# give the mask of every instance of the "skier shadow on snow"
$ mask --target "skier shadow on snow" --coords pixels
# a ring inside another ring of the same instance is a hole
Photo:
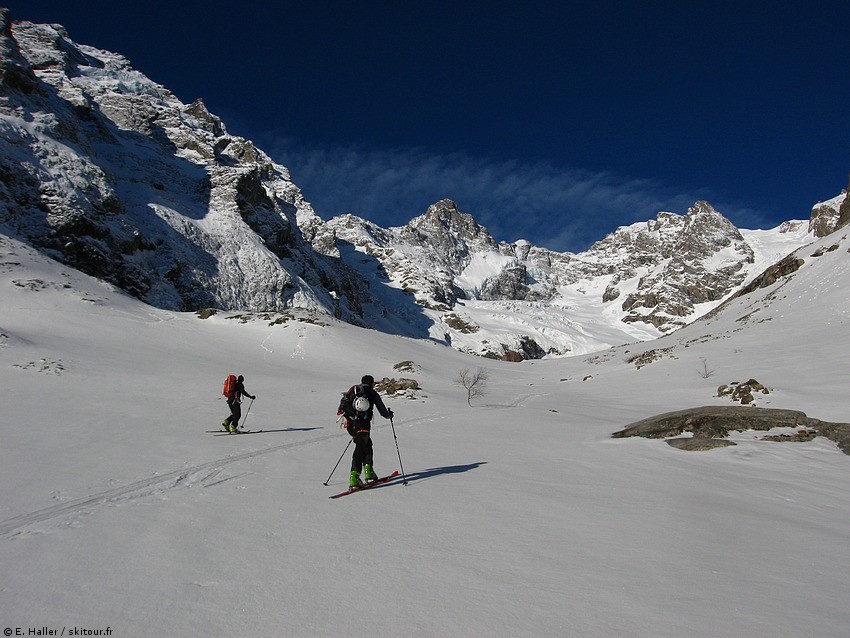
[[[263,428],[262,431],[264,433],[276,433],[310,431],[321,429],[324,428],[316,426],[314,427],[292,427],[276,429],[267,429]]]
[[[418,472],[414,472],[404,475],[408,483],[427,480],[440,475],[449,474],[457,474],[467,472],[478,468],[487,462],[477,462],[464,465],[447,466],[436,468],[432,468]],[[403,479],[400,476],[395,479]],[[395,483],[394,479],[390,484]]]

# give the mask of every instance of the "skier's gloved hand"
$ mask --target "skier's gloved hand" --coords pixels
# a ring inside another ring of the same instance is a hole
[[[250,399],[254,400],[256,399],[256,395],[250,397],[252,398]]]
[[[394,414],[392,410],[390,409],[387,410],[389,420],[394,418]]]

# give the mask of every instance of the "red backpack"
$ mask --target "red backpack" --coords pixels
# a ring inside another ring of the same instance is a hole
[[[229,398],[233,398],[236,393],[237,378],[235,374],[230,374],[225,380],[222,393],[225,397]]]

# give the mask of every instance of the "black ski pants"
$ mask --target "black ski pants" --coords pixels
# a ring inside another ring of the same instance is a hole
[[[228,425],[232,424],[236,428],[241,418],[241,403],[239,399],[235,397],[226,399],[231,412],[231,415],[224,420]]]
[[[353,453],[351,470],[360,473],[364,464],[373,465],[373,445],[369,432],[359,432],[354,437],[355,448]]]

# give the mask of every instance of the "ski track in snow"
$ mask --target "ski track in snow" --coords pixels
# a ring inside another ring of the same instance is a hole
[[[63,516],[70,516],[83,512],[90,513],[95,509],[117,503],[133,501],[176,488],[193,487],[199,485],[203,487],[212,487],[233,479],[248,476],[248,472],[233,476],[220,477],[220,473],[226,466],[274,452],[299,448],[346,436],[347,432],[336,432],[305,440],[287,443],[250,451],[147,478],[133,483],[11,518],[0,522],[0,538],[17,536],[29,526]],[[404,421],[405,428],[419,423],[439,420],[451,417],[464,412],[451,412],[453,413],[433,414]],[[373,424],[374,431],[390,426],[389,422]]]
[[[263,340],[260,346],[264,351],[263,360],[267,360],[267,355],[272,354],[274,351],[266,346],[266,342],[273,336],[270,332]]]

